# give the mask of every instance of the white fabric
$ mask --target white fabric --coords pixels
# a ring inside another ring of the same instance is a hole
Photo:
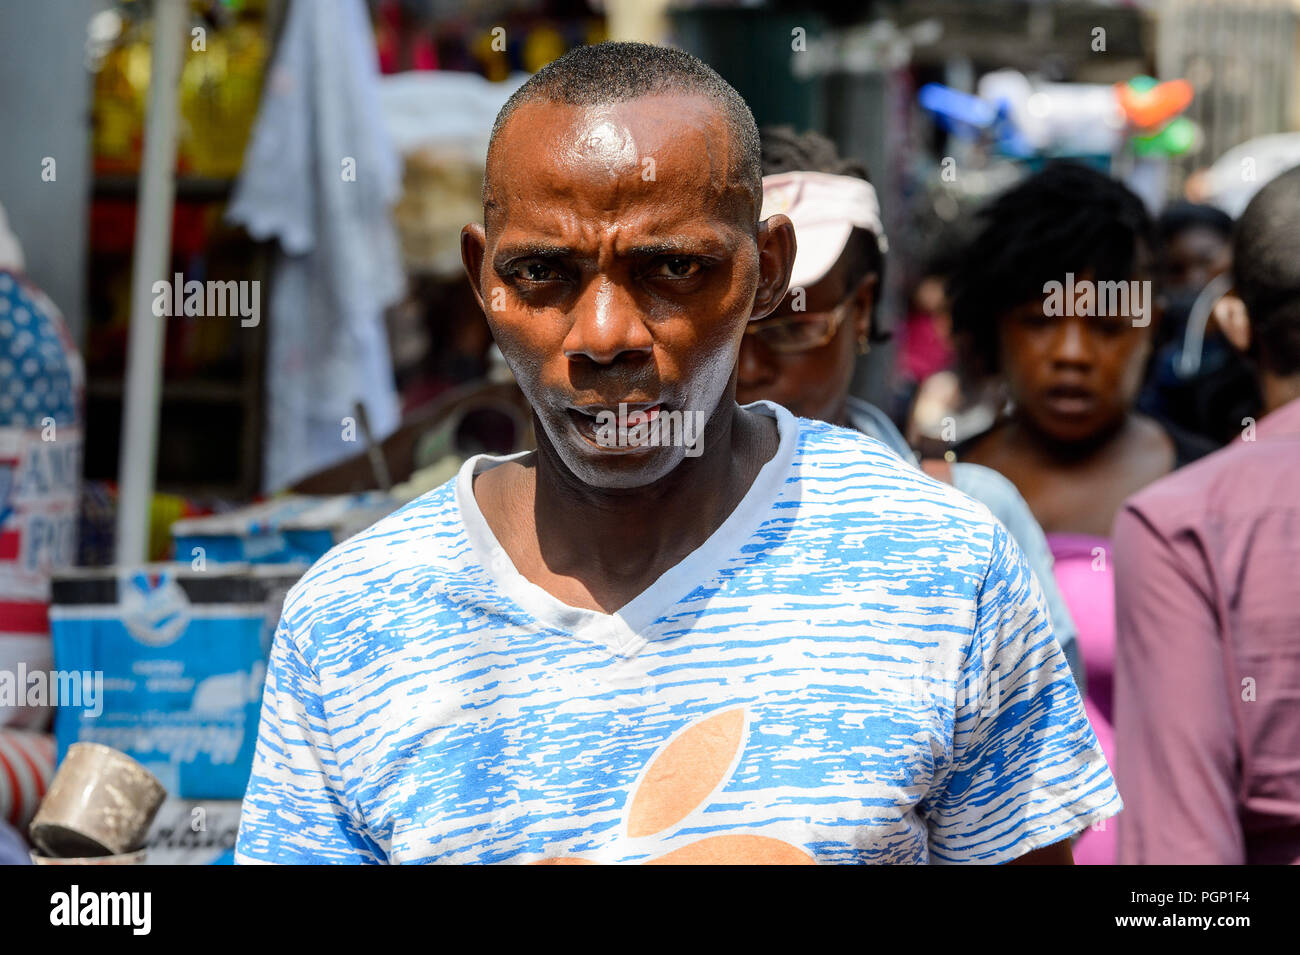
[[[875,236],[879,250],[883,253],[888,249],[877,196],[873,186],[861,178],[813,172],[798,171],[765,176],[763,180],[763,203],[761,218],[765,219],[779,213],[787,215],[795,226],[797,249],[790,282],[790,288],[808,288],[823,278],[839,259],[854,227],[862,228]]]
[[[1234,218],[1239,218],[1257,191],[1277,176],[1300,163],[1300,132],[1285,132],[1257,137],[1228,150],[1210,167],[1205,178],[1209,193],[1205,200],[1220,208]]]
[[[7,270],[15,272],[25,272],[25,260],[20,242],[9,226],[8,220],[3,205],[0,205],[0,270]]]
[[[385,124],[394,146],[403,154],[428,146],[459,154],[481,165],[486,154],[495,117],[508,98],[530,75],[517,72],[503,81],[494,82],[474,73],[439,70],[405,72],[382,77],[378,88]]]
[[[390,210],[400,188],[400,162],[388,138],[381,113],[371,29],[362,0],[335,0],[329,3],[291,3],[228,218],[245,226],[256,239],[277,239],[281,247],[273,276],[268,320],[267,403],[263,487],[269,493],[358,452],[359,443],[344,439],[343,419],[352,416],[355,401],[362,401],[377,439],[388,435],[398,426],[400,411],[382,312],[403,293],[404,277]]]

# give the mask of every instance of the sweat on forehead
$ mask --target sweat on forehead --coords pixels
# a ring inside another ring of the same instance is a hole
[[[496,118],[491,135],[483,194],[485,210],[495,198],[491,193],[498,138],[521,108],[530,104],[562,104],[574,107],[599,108],[672,96],[704,100],[713,107],[713,120],[727,141],[728,175],[751,193],[754,202],[753,221],[756,225],[761,199],[761,172],[758,129],[743,98],[702,60],[680,50],[633,42],[609,42],[576,48],[541,69],[510,96]]]
[[[530,103],[517,110],[490,149],[484,187],[485,224],[490,230],[502,212],[539,211],[562,214],[612,210],[627,203],[691,212],[720,214],[750,229],[757,221],[759,201],[746,181],[736,176],[737,156],[712,103],[695,96],[653,95],[631,101],[591,107],[545,102]]]

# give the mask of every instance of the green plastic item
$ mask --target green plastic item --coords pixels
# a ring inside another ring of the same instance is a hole
[[[1179,156],[1191,151],[1196,145],[1200,136],[1199,126],[1188,117],[1181,116],[1173,119],[1156,133],[1149,136],[1135,136],[1132,141],[1135,154],[1139,156]]]

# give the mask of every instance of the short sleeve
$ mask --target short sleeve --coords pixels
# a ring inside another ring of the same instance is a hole
[[[1042,529],[1013,482],[993,469],[972,463],[958,462],[952,465],[953,483],[958,489],[984,503],[1007,530],[1022,552],[1042,589],[1055,635],[1063,650],[1080,692],[1086,692],[1085,674],[1078,646],[1077,628],[1054,577],[1052,553]]]
[[[1043,595],[1020,550],[1002,526],[996,524],[988,567],[980,590],[971,645],[956,680],[951,764],[920,807],[929,827],[930,861],[935,864],[1002,863],[1068,838],[1123,808],[1118,791],[1087,717],[1060,646],[1053,635]]]
[[[282,617],[271,651],[252,772],[243,803],[236,847],[236,863],[244,864],[380,863],[386,861],[383,853],[356,823],[343,795],[342,778],[327,731],[318,676],[298,647],[286,622]]]

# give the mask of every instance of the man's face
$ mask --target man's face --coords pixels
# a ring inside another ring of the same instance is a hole
[[[680,445],[607,447],[598,426],[601,412],[643,411],[652,416],[675,412],[708,422],[733,397],[736,354],[748,320],[768,314],[784,294],[794,253],[793,230],[785,216],[774,217],[755,232],[755,197],[729,172],[737,166],[724,114],[704,97],[663,94],[594,108],[536,101],[519,107],[499,134],[489,159],[486,228],[468,225],[462,235],[462,256],[495,338],[540,423],[539,440],[549,443],[565,466],[586,484],[604,488],[640,487],[661,479],[681,463],[688,449]]]

